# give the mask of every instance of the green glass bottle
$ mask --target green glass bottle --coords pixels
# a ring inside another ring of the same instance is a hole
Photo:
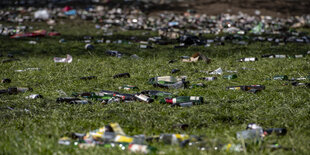
[[[273,80],[288,80],[288,76],[286,75],[277,75],[273,77]]]
[[[178,96],[180,97],[171,98],[167,98],[160,100],[160,104],[161,103],[173,104],[178,103],[193,102],[195,104],[202,104],[204,102],[203,99],[204,101],[203,97],[195,96]]]
[[[146,91],[142,91],[141,93],[155,99],[162,98],[175,97],[173,96],[176,96],[171,93],[162,91],[152,90],[144,90]]]

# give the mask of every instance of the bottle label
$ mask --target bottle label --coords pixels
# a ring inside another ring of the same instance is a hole
[[[198,101],[199,99],[199,97],[197,96],[190,96],[190,100],[194,101]]]
[[[145,95],[141,94],[140,95],[136,95],[136,97],[139,99],[147,102],[147,101],[149,97]]]
[[[129,87],[124,87],[124,90],[131,90],[131,88]]]
[[[177,103],[177,99],[175,98],[173,98],[172,101],[172,103]]]
[[[157,77],[157,81],[161,81],[170,82],[177,82],[177,81],[174,77],[170,76],[163,76],[161,77]]]
[[[255,61],[255,58],[245,58],[244,61]]]
[[[233,90],[240,90],[242,88],[240,87],[231,87],[228,89]]]

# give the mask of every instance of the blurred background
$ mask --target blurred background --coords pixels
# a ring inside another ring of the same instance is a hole
[[[195,10],[199,13],[204,13],[212,15],[223,13],[238,13],[239,11],[250,14],[254,14],[256,10],[260,10],[262,15],[281,16],[286,16],[308,14],[310,6],[310,0],[1,0],[0,5],[2,8],[9,7],[27,6],[38,7],[52,7],[69,5],[77,7],[84,7],[88,5],[108,5],[112,7],[118,6],[129,5],[134,5],[140,7],[144,12],[148,13],[152,13],[156,12],[165,11],[183,12],[189,9]]]

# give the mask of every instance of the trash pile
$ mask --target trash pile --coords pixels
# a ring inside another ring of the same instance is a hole
[[[206,151],[210,150],[217,151],[221,150],[229,152],[241,152],[247,149],[247,145],[258,145],[259,143],[263,143],[262,148],[273,149],[287,149],[276,143],[271,144],[267,144],[267,142],[264,142],[264,137],[271,135],[282,136],[286,135],[287,131],[286,128],[276,128],[264,129],[260,126],[252,123],[247,125],[246,130],[237,132],[236,137],[239,143],[235,144],[231,143],[225,144],[219,142],[215,140],[212,141],[204,136],[191,135],[185,134],[178,134],[164,133],[159,135],[147,136],[143,134],[139,135],[130,136],[126,135],[118,123],[111,123],[98,129],[85,133],[72,133],[69,135],[61,138],[57,143],[64,145],[78,147],[83,149],[87,149],[92,148],[97,146],[105,148],[117,148],[121,150],[128,151],[134,153],[143,153],[145,154],[158,152],[157,148],[151,146],[150,144],[158,143],[160,144],[178,146],[182,148],[193,148],[197,149],[201,151]],[[242,141],[246,143],[242,146]]]
[[[89,21],[96,24],[95,28],[102,31],[103,37],[107,38],[98,42],[107,43],[118,43],[129,42],[120,40],[112,41],[107,37],[118,31],[142,30],[158,32],[159,37],[149,38],[148,42],[141,42],[139,47],[145,49],[154,48],[147,43],[152,42],[161,45],[165,45],[174,43],[172,40],[179,42],[180,46],[175,46],[175,48],[185,48],[189,46],[203,46],[208,47],[212,45],[219,46],[223,45],[227,42],[235,44],[244,45],[254,42],[268,41],[276,45],[284,45],[291,42],[300,43],[310,43],[310,38],[306,33],[298,32],[294,29],[310,26],[310,15],[298,16],[283,18],[274,18],[270,16],[251,16],[241,12],[237,15],[223,14],[216,16],[209,16],[205,14],[200,14],[194,11],[188,11],[183,14],[179,14],[170,12],[150,16],[143,12],[139,7],[135,6],[123,8],[111,8],[102,5],[86,7],[86,9],[74,8],[67,6],[63,8],[54,8],[36,9],[31,7],[27,8],[22,7],[14,8],[10,8],[5,11],[0,11],[0,21],[19,23],[21,26],[14,27],[10,26],[0,25],[0,35],[10,36],[13,38],[47,36],[57,36],[61,34],[55,31],[46,34],[46,30],[41,30],[30,32],[34,27],[22,26],[24,22],[38,22],[43,21],[52,26],[60,24],[62,19],[73,20],[79,19]],[[204,38],[203,34],[214,34],[216,38]]]
[[[310,44],[310,35],[296,31],[295,28],[310,26],[310,15],[282,18],[275,18],[268,16],[252,16],[242,13],[237,15],[223,14],[216,16],[210,16],[189,11],[183,14],[169,13],[162,13],[157,16],[150,16],[135,7],[125,8],[111,8],[103,6],[89,7],[85,9],[76,9],[69,6],[62,8],[37,9],[33,8],[11,8],[5,11],[0,11],[0,21],[18,23],[20,26],[6,26],[0,23],[0,35],[13,39],[61,36],[61,34],[54,30],[53,26],[64,20],[86,20],[96,24],[95,28],[102,33],[102,39],[94,41],[93,36],[84,36],[82,40],[85,44],[84,49],[89,52],[96,49],[95,45],[103,43],[129,44],[137,43],[139,50],[152,50],[158,45],[171,45],[175,49],[181,49],[193,46],[201,46],[207,48],[211,46],[221,46],[227,44],[245,45],[258,42],[269,42],[275,46],[281,46],[289,43]],[[225,150],[229,152],[242,152],[252,145],[263,143],[262,148],[279,149],[284,148],[277,144],[266,144],[264,140],[266,136],[271,135],[284,136],[288,131],[284,128],[276,128],[266,129],[256,124],[249,124],[245,130],[236,133],[237,144],[227,144],[211,140],[203,136],[173,133],[148,136],[144,135],[127,136],[118,123],[111,123],[103,127],[85,133],[73,133],[62,138],[57,142],[64,145],[75,146],[85,149],[100,146],[107,148],[116,148],[136,153],[156,153],[158,149],[150,145],[154,143],[170,145],[177,145],[183,148],[191,147],[202,151],[207,150]],[[239,71],[225,70],[218,66],[210,71],[196,70],[208,76],[198,78],[192,84],[187,76],[178,76],[183,71],[179,68],[173,68],[170,73],[176,76],[155,76],[144,80],[156,90],[145,90],[132,84],[127,84],[117,87],[113,90],[107,90],[83,92],[72,92],[71,96],[66,94],[57,98],[55,103],[79,105],[100,103],[104,105],[123,102],[121,103],[141,102],[153,104],[164,104],[176,108],[183,108],[202,105],[208,102],[203,96],[185,96],[168,91],[172,90],[204,88],[207,86],[202,82],[210,82],[218,80],[234,80],[240,78]],[[269,59],[293,59],[303,58],[310,55],[310,51],[300,51],[300,53],[285,54],[275,53],[262,54],[261,58],[253,57],[241,57],[235,61],[239,63],[254,63],[258,61]],[[130,40],[111,40],[109,37],[119,30],[124,31],[141,30],[158,32],[158,36],[151,37],[146,40],[140,40],[132,36]],[[200,51],[188,56],[183,56],[169,60],[168,64],[179,62],[194,65],[198,63],[209,64],[214,62]],[[303,81],[310,80],[310,76],[296,77],[289,79],[288,75],[276,75],[265,80],[289,81],[283,85],[310,88],[310,84]],[[226,87],[227,92],[235,89],[237,93],[246,92],[255,94],[266,89],[265,85],[257,84],[241,84]],[[34,91],[28,87],[6,87],[0,90],[1,95],[11,95]],[[49,33],[47,30],[33,30],[33,27],[22,26],[25,22],[45,22],[52,27]],[[121,59],[127,55],[132,59],[143,59],[135,54],[130,56],[126,53],[114,50],[105,50],[105,55]],[[68,53],[65,57],[54,57],[53,62],[72,66],[73,57]],[[113,75],[109,78],[114,80],[122,78],[132,78],[132,73],[126,72]],[[27,72],[41,71],[41,68],[31,67],[15,70],[16,74]],[[21,61],[8,53],[8,58],[2,60],[1,64]],[[43,98],[41,94],[30,94],[25,99],[38,99]],[[98,76],[79,77],[79,80],[96,80]],[[10,78],[2,78],[1,84],[12,83]],[[67,40],[61,37],[58,44],[66,44]],[[206,38],[205,34],[213,34],[215,38]],[[35,45],[39,42],[32,40],[27,43]],[[239,68],[243,70],[255,70],[255,68]],[[160,91],[155,89],[164,89]]]

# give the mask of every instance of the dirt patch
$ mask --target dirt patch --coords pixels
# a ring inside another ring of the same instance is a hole
[[[195,0],[193,1],[173,2],[173,3],[162,5],[155,5],[147,10],[151,14],[158,13],[164,11],[183,12],[187,10],[187,9],[191,9],[195,10],[199,13],[205,13],[209,15],[217,15],[223,13],[229,13],[236,14],[240,11],[254,16],[256,10],[259,10],[261,13],[261,15],[268,15],[278,17],[292,16],[299,15],[309,14],[310,12],[309,10],[310,6],[310,1],[298,0],[272,0],[274,1],[266,0]]]

